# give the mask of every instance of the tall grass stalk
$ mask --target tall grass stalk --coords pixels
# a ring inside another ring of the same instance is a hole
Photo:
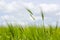
[[[13,39],[14,39],[14,35],[15,37],[14,33],[14,29],[12,24],[8,24],[9,30],[9,31],[11,34],[10,38]]]
[[[42,10],[42,8],[40,8],[41,11],[42,23],[44,30],[45,31],[44,19],[44,14]]]
[[[34,21],[35,19],[35,17],[34,19],[33,14],[31,10],[27,8],[25,9],[30,13],[30,17],[31,16]]]
[[[50,29],[50,37],[53,33],[52,30],[53,32],[52,28],[53,29],[51,25],[49,25]]]
[[[56,31],[58,27],[58,21],[56,21]]]

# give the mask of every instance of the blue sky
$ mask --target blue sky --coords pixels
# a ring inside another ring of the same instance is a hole
[[[42,23],[41,14],[40,16],[41,11],[40,13],[40,7],[41,7],[44,13],[45,17],[45,25],[49,24],[54,25],[55,25],[57,20],[59,21],[59,25],[60,23],[60,0],[0,0],[0,24],[6,24],[6,20],[5,22],[6,19],[9,23],[13,23],[14,24],[15,23],[23,25],[30,24],[35,24],[33,23],[37,24],[41,24]],[[33,16],[35,17],[35,20],[32,20],[32,19],[28,13],[30,13],[26,11],[25,7],[29,8],[34,14]]]

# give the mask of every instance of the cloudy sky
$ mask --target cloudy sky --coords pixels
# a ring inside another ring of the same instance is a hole
[[[60,0],[0,0],[0,26],[2,24],[6,24],[6,20],[10,23],[15,23],[23,25],[28,24],[35,24],[33,23],[37,24],[41,24],[42,22],[41,16],[41,12],[40,8],[42,8],[43,11],[45,16],[45,21],[44,19],[46,26],[48,24],[55,25],[57,20],[59,21],[59,25],[60,23]],[[32,20],[32,19],[29,14],[29,13],[25,8],[25,7],[30,9],[33,13],[35,15],[33,15],[35,19],[36,20]]]

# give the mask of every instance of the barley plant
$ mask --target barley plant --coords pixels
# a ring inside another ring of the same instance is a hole
[[[35,17],[34,19],[33,14],[31,10],[27,8],[25,9],[30,13],[30,17],[31,16],[34,21],[35,19]]]
[[[33,25],[29,26],[30,25],[23,27],[21,25],[17,25],[13,26],[14,25],[8,25],[7,27],[5,26],[0,26],[0,40],[60,40],[60,28],[57,28],[57,32],[55,28],[51,28],[54,26],[49,25],[48,27],[50,28],[45,28],[45,32],[41,30],[43,30],[43,28],[39,26],[38,27]]]
[[[57,21],[56,26],[50,25],[49,25],[46,27],[45,28],[44,21],[44,14],[42,10],[41,11],[42,22],[44,24],[42,26],[40,25],[41,26],[33,25],[26,25],[24,26],[16,24],[17,25],[8,24],[8,22],[6,26],[2,25],[0,27],[0,40],[60,40],[60,28],[58,28],[59,26],[58,27],[58,23]],[[26,9],[29,13],[33,20],[35,20],[35,17],[34,19],[33,14],[31,10],[27,8]],[[47,29],[47,27],[48,27],[48,28]]]

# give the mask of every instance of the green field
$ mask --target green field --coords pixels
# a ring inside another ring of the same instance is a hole
[[[30,26],[26,26],[22,27],[21,25],[14,25],[16,26],[10,25],[6,25],[8,26],[0,26],[0,40],[60,40],[60,28],[56,27],[57,26],[54,27],[50,25],[49,24],[48,28],[44,26],[45,27],[41,26],[32,25]]]

